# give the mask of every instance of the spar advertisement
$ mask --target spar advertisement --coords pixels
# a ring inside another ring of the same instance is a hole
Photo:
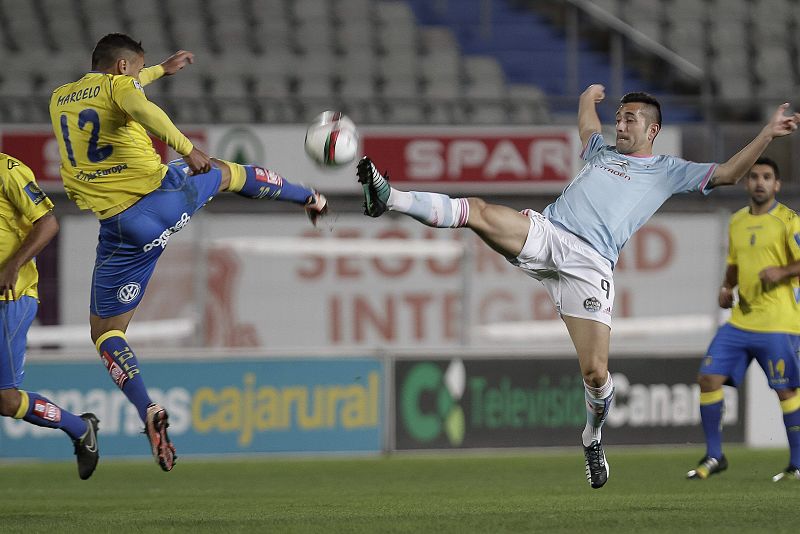
[[[499,193],[554,193],[562,190],[582,166],[579,155],[582,148],[575,126],[498,128],[476,127],[416,127],[360,127],[362,153],[370,156],[382,170],[388,170],[397,187],[450,192],[459,191],[490,194]],[[230,161],[262,165],[281,174],[291,181],[303,182],[330,193],[359,193],[355,177],[355,163],[336,169],[321,169],[306,156],[304,149],[305,125],[271,126],[238,125],[205,127],[195,125],[181,128],[195,145],[212,156]],[[0,150],[20,159],[31,168],[45,191],[60,191],[58,141],[48,125],[0,127]],[[659,133],[655,152],[681,155],[680,130],[667,127]],[[165,162],[174,159],[179,155],[154,138],[154,146]],[[613,144],[613,132],[607,132],[606,139]]]
[[[147,359],[146,380],[151,398],[167,407],[170,417],[169,433],[177,448],[178,455],[193,454],[316,452],[377,452],[383,448],[383,365],[378,359],[362,357],[321,359],[314,358],[238,359],[229,355],[201,361]],[[25,389],[39,392],[61,407],[74,413],[93,412],[100,420],[98,440],[102,456],[150,456],[142,422],[133,406],[117,388],[98,358],[74,363],[30,362],[26,365]],[[6,417],[0,420],[0,458],[72,458],[73,446],[62,431],[37,427],[24,421]]]
[[[430,229],[407,217],[391,215],[375,219],[359,215],[338,215],[316,230],[301,213],[269,215],[270,202],[263,202],[265,215],[220,215],[201,211],[180,232],[171,235],[136,315],[135,323],[188,317],[197,321],[198,334],[188,339],[168,338],[158,341],[157,346],[260,347],[270,349],[429,348],[462,346],[476,326],[511,321],[541,321],[557,319],[556,311],[542,285],[513,266],[466,229]],[[657,215],[628,242],[615,270],[616,297],[614,314],[615,318],[710,314],[716,309],[716,291],[723,267],[725,218],[714,215]],[[85,326],[98,225],[91,216],[62,217],[60,257],[60,311],[63,324]],[[463,246],[469,257],[412,254],[419,245]],[[390,241],[407,245],[407,255],[386,255],[370,250]],[[354,243],[347,253],[339,253],[346,243]]]
[[[586,421],[584,390],[575,358],[545,359],[509,359],[488,356],[474,359],[425,359],[397,360],[395,364],[395,445],[397,450],[550,446],[577,446]],[[612,356],[611,370],[615,386],[614,403],[603,430],[604,445],[627,444],[704,443],[699,411],[699,386],[693,383],[699,363],[698,357],[679,357],[618,358]],[[744,438],[744,392],[725,387],[725,442],[742,442]]]

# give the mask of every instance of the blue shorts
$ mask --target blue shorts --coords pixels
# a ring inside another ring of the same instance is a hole
[[[748,366],[753,359],[757,360],[767,377],[771,389],[800,388],[800,362],[797,357],[800,349],[800,336],[793,334],[749,332],[725,323],[717,332],[700,367],[700,374],[713,374],[727,376],[732,385],[738,386],[742,383]]]
[[[27,333],[37,313],[38,303],[35,298],[28,296],[23,296],[15,301],[0,301],[0,389],[18,388],[21,384],[24,376],[24,368]]]
[[[187,224],[191,216],[217,194],[221,180],[221,171],[213,167],[209,173],[190,175],[188,167],[182,159],[170,163],[159,188],[146,195],[135,204],[117,215],[100,221],[99,239],[92,281],[90,310],[92,314],[105,318],[122,314],[137,307],[141,299],[158,260],[172,234],[177,232]]]

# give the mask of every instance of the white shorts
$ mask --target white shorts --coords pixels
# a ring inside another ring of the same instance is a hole
[[[614,296],[614,286],[611,262],[602,256],[592,247],[577,236],[554,224],[541,214],[531,210],[521,212],[529,217],[531,222],[526,241],[518,257],[509,261],[542,283],[548,292],[559,314],[597,321],[611,326]]]

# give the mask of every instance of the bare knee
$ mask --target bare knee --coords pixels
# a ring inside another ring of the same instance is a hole
[[[727,377],[721,375],[699,374],[697,381],[700,387],[700,391],[704,393],[715,391],[720,389],[724,384]]]
[[[231,171],[230,167],[227,162],[212,158],[214,165],[220,170],[221,176],[221,180],[219,188],[219,191],[226,191],[229,189],[231,180]]]
[[[106,333],[112,331],[120,331],[125,333],[136,309],[134,309],[119,315],[106,318],[102,318],[93,314],[90,315],[90,333],[93,344],[97,343],[98,339]]]
[[[517,257],[521,251],[527,238],[530,226],[530,219],[518,211],[508,207],[489,203],[480,198],[470,196],[467,200],[469,207],[469,214],[466,225],[471,229],[487,244],[498,253],[511,258]]]
[[[20,392],[16,389],[4,389],[0,391],[0,415],[9,417],[13,417],[17,412],[20,402]]]
[[[598,388],[604,386],[608,378],[608,369],[604,365],[602,368],[598,366],[594,368],[588,369],[582,372],[584,382],[591,387]]]
[[[775,391],[780,401],[785,401],[789,400],[793,398],[797,395],[797,389],[780,389]]]

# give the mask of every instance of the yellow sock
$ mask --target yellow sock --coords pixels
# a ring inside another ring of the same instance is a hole
[[[16,419],[20,419],[24,417],[28,411],[29,405],[29,397],[26,391],[19,390],[20,396],[20,404],[17,411],[13,417]]]
[[[246,177],[246,172],[243,166],[237,163],[215,158],[215,160],[225,163],[230,169],[231,175],[230,183],[226,191],[235,192],[241,191],[245,183]]]

